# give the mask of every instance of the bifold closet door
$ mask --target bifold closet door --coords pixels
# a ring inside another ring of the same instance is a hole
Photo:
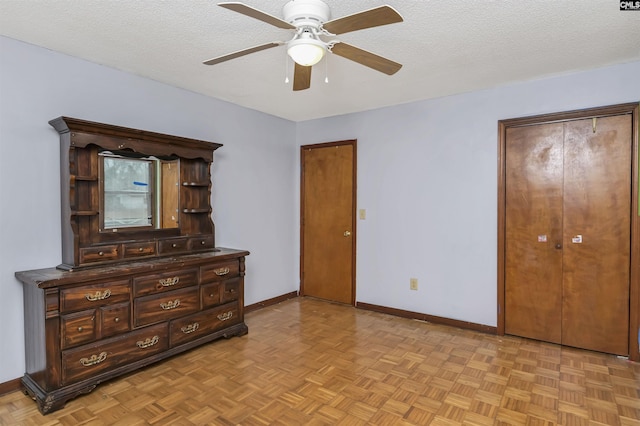
[[[558,123],[507,128],[506,160],[505,331],[510,334],[610,353],[628,354],[631,188],[631,115],[623,115]]]
[[[563,124],[559,123],[507,128],[506,171],[505,316],[505,333],[556,343],[561,343],[562,299],[562,261],[563,159]]]
[[[622,355],[628,355],[630,254],[631,184],[631,115],[621,115],[601,118],[572,121],[565,123],[564,159],[564,243],[563,273],[564,277],[562,323],[562,344]]]

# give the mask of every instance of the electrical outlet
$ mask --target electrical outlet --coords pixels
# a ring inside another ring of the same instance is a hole
[[[416,278],[410,278],[410,289],[413,290],[418,290],[418,279]]]

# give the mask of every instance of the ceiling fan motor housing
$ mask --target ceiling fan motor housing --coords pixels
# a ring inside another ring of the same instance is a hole
[[[309,26],[317,28],[323,23],[328,21],[330,18],[330,9],[328,5],[321,0],[291,0],[283,6],[283,14],[284,20],[297,27],[305,26]]]

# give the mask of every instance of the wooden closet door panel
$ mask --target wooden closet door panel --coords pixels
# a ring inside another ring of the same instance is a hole
[[[506,148],[506,228],[505,261],[505,333],[557,343],[561,343],[562,271],[562,249],[555,247],[562,242],[562,220],[563,124],[545,124],[541,125],[508,128]]]
[[[562,329],[562,344],[617,354],[628,355],[631,193],[631,115],[597,118],[595,132],[592,119],[569,122],[565,124],[564,223],[564,295]]]

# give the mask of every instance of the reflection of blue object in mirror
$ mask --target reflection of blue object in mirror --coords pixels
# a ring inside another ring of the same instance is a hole
[[[133,181],[133,184],[139,186],[148,186],[148,184],[143,182]]]

